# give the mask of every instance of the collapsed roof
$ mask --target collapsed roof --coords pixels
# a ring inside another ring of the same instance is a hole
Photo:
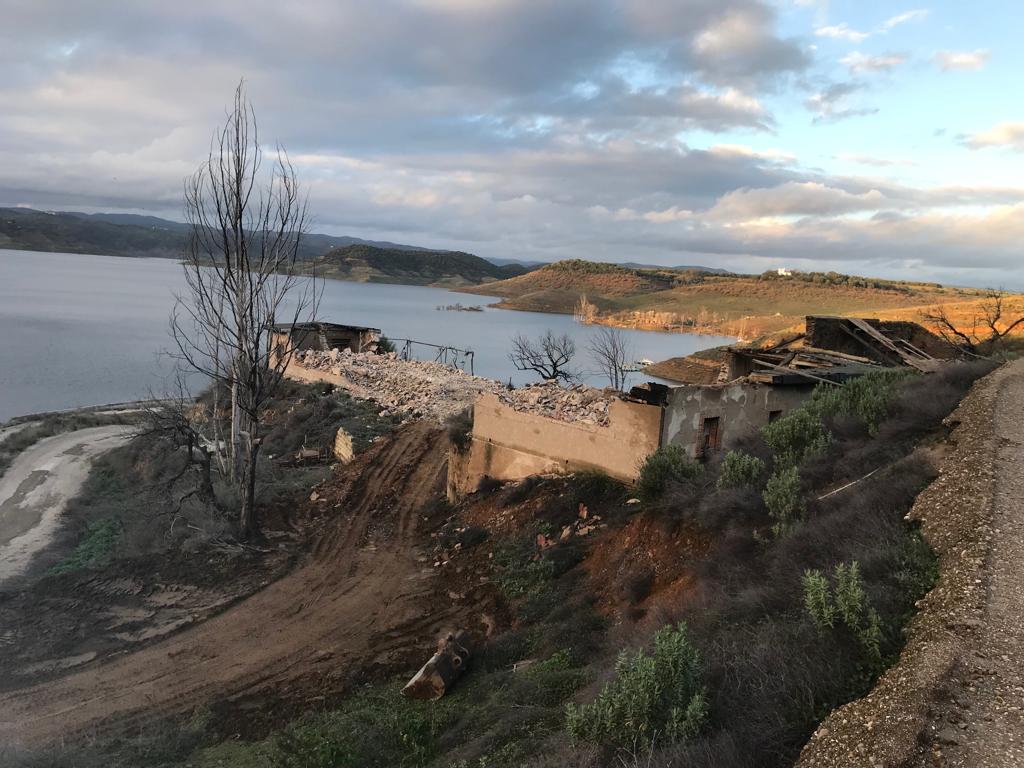
[[[941,339],[917,323],[905,321],[883,321],[876,319],[823,316],[807,316],[804,332],[771,347],[725,347],[715,358],[690,356],[672,361],[672,378],[686,384],[708,386],[742,379],[770,385],[806,385],[820,382],[839,383],[882,368],[909,366],[924,372],[935,371],[952,353]]]

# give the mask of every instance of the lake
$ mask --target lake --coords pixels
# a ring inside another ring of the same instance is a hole
[[[169,348],[168,319],[176,291],[183,290],[182,266],[171,260],[0,250],[0,423],[16,415],[132,400],[169,392],[172,381],[170,361],[161,354]],[[318,315],[325,321],[382,328],[384,335],[474,350],[476,374],[521,384],[537,377],[515,370],[507,356],[510,339],[518,332],[534,338],[548,329],[573,336],[578,346],[578,368],[595,367],[587,358],[586,341],[597,329],[577,323],[570,316],[486,308],[483,312],[441,311],[436,307],[457,304],[484,307],[497,299],[423,287],[357,283],[327,280]],[[625,330],[635,359],[661,360],[734,341],[728,337]],[[606,382],[584,370],[584,381],[601,386]],[[650,378],[634,373],[632,383]],[[418,348],[419,357],[429,357],[426,348]]]

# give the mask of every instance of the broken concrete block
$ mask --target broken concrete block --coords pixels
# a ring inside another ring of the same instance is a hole
[[[335,457],[340,463],[347,464],[353,459],[354,455],[353,445],[351,436],[342,428],[339,428],[336,434],[333,451]]]

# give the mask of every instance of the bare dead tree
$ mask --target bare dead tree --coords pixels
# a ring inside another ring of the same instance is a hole
[[[193,482],[186,481],[190,488],[175,501],[172,513],[177,514],[185,500],[193,497],[217,511],[221,511],[214,488],[213,479],[213,457],[217,449],[205,428],[214,421],[213,415],[208,413],[206,407],[188,393],[184,378],[179,370],[176,377],[176,386],[173,393],[160,398],[151,396],[143,408],[143,415],[136,433],[136,437],[150,437],[163,441],[176,450],[185,449],[183,467],[163,484],[166,495],[172,494],[176,485],[190,476],[194,478]]]
[[[269,332],[274,323],[295,323],[314,319],[319,285],[299,264],[299,247],[308,227],[307,202],[286,152],[278,145],[269,171],[265,171],[255,115],[240,82],[224,126],[215,133],[209,156],[185,185],[185,216],[191,228],[184,264],[187,290],[178,298],[170,325],[179,360],[212,381],[217,398],[222,391],[230,398],[229,438],[222,442],[218,433],[214,444],[226,446],[220,453],[221,467],[235,485],[239,496],[238,529],[244,537],[258,531],[255,493],[262,416],[289,363],[293,349],[270,349]],[[221,410],[215,399],[214,411]]]
[[[629,374],[627,368],[632,354],[624,334],[618,329],[606,326],[602,326],[588,342],[588,348],[601,374],[607,377],[610,387],[619,390],[624,389]]]
[[[575,342],[567,334],[555,335],[549,328],[538,341],[533,341],[520,334],[512,339],[512,350],[509,354],[510,360],[518,370],[535,372],[545,381],[573,382],[579,375],[568,367],[576,353]]]
[[[941,305],[922,312],[921,316],[948,344],[969,354],[982,356],[992,353],[1003,341],[1007,336],[1024,323],[1024,314],[1007,317],[1007,309],[1005,305],[1005,292],[997,290],[989,290],[978,306],[979,311],[972,315],[969,321],[959,323],[952,318],[945,307]]]

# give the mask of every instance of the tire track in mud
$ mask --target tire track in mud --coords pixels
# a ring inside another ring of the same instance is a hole
[[[0,745],[34,747],[57,741],[128,732],[160,719],[188,713],[200,705],[282,690],[301,699],[303,689],[316,680],[318,694],[352,664],[386,661],[390,655],[420,643],[470,609],[439,598],[438,578],[417,548],[418,508],[441,485],[446,459],[446,442],[440,429],[421,422],[407,426],[362,455],[319,491],[333,515],[306,560],[298,569],[221,614],[131,654],[95,662],[64,677],[0,695]]]

